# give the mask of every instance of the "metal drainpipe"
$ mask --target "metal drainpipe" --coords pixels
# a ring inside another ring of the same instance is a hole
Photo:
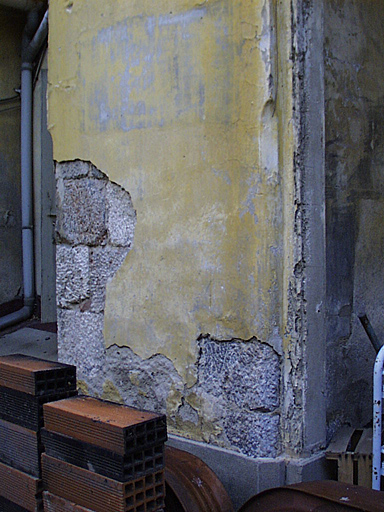
[[[0,318],[0,330],[27,319],[32,315],[35,299],[34,272],[33,229],[33,213],[32,152],[32,112],[33,90],[33,62],[48,33],[48,10],[47,10],[32,40],[30,36],[31,29],[35,26],[36,12],[30,12],[23,36],[23,44],[21,74],[21,191],[22,213],[22,248],[23,270],[24,305],[20,310]]]

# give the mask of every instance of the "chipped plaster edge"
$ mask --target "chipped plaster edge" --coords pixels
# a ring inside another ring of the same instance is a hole
[[[286,80],[291,79],[293,128],[294,136],[292,159],[292,175],[286,178],[287,191],[285,195],[285,219],[291,218],[292,222],[286,225],[285,236],[292,239],[292,247],[286,252],[286,286],[285,299],[286,328],[284,344],[283,393],[284,398],[282,419],[283,449],[287,454],[297,457],[313,453],[324,447],[326,420],[325,385],[325,216],[324,208],[325,188],[324,135],[324,73],[323,50],[323,0],[291,0],[290,15],[290,56],[292,68]]]

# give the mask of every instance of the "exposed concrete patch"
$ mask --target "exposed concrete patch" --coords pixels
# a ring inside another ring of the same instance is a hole
[[[58,352],[60,360],[77,365],[79,378],[87,392],[100,395],[107,391],[103,387],[106,352],[103,334],[106,283],[114,274],[121,265],[129,250],[133,239],[136,215],[129,193],[107,179],[106,175],[93,166],[90,162],[77,160],[56,164],[58,207],[57,236],[57,288],[58,320]]]
[[[63,183],[58,182],[58,211],[56,228],[58,237],[60,242],[75,245],[81,244],[94,246],[107,243],[106,210],[106,181],[87,177],[84,178],[63,180]]]
[[[206,337],[200,340],[199,379],[199,385],[208,393],[224,395],[231,405],[241,408],[245,408],[251,411],[272,412],[279,406],[280,364],[279,358],[272,348],[254,339],[247,341],[238,340],[226,341],[216,341]]]
[[[106,346],[103,334],[106,285],[122,264],[132,244],[136,217],[130,197],[126,191],[109,181],[106,176],[88,162],[75,161],[57,164],[59,207],[57,266],[58,314],[58,350],[60,360],[77,365],[79,378],[86,392],[143,409],[166,413],[170,431],[231,449],[250,456],[277,456],[280,448],[279,417],[280,361],[279,351],[281,342],[272,336],[268,343],[263,343],[255,338],[246,341],[238,339],[218,341],[207,335],[201,336],[194,342],[198,348],[198,359],[195,366],[197,382],[189,387],[177,370],[174,361],[159,353],[147,358],[140,357],[130,347]]]
[[[90,294],[89,285],[90,270],[89,259],[89,248],[86,246],[78,246],[74,247],[58,243],[56,251],[56,264],[57,280],[56,285],[57,301],[58,306],[65,308],[89,298]]]
[[[197,366],[198,380],[196,385],[190,388],[185,385],[172,362],[163,355],[157,354],[147,359],[142,359],[128,347],[110,346],[106,351],[103,369],[104,395],[111,398],[117,394],[128,405],[167,414],[169,431],[178,434],[234,450],[252,456],[276,456],[280,450],[279,417],[279,398],[280,374],[279,357],[272,348],[255,340],[245,342],[240,340],[220,342],[205,338],[198,341],[201,349],[201,354]],[[109,396],[105,394],[105,385],[110,389]],[[244,373],[240,368],[245,365]]]
[[[90,271],[89,274],[89,285],[91,302],[89,306],[91,311],[99,312],[104,311],[105,302],[106,286],[109,279],[111,279],[124,260],[128,252],[128,246],[124,247],[113,247],[109,245],[108,246],[94,247],[90,249],[89,258]]]
[[[174,414],[180,403],[184,387],[181,378],[176,371],[172,362],[162,355],[158,354],[144,361],[128,347],[120,347],[113,345],[107,349],[107,356],[104,374],[104,378],[112,382],[122,397],[125,403],[135,407],[162,413]]]
[[[124,401],[117,389],[111,381],[107,380],[106,380],[103,385],[103,392],[102,397],[103,399],[112,401],[116,403],[124,403]]]
[[[280,443],[279,421],[280,363],[279,355],[268,345],[253,338],[247,341],[239,340],[221,341],[213,340],[208,335],[199,339],[200,354],[198,365],[198,382],[191,390],[200,400],[199,409],[204,417],[209,418],[210,422],[219,426],[221,433],[216,433],[217,440],[212,436],[208,441],[237,450],[244,454],[254,456],[275,456],[279,453]],[[190,400],[187,394],[186,401]]]
[[[59,308],[57,317],[58,327],[58,358],[62,362],[76,365],[78,378],[86,382],[90,393],[98,395],[102,395],[102,377],[105,360],[105,345],[103,335],[103,313],[82,312],[78,309],[71,310]]]

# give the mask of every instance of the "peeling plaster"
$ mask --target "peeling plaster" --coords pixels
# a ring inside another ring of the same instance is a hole
[[[293,232],[293,163],[292,88],[290,48],[291,2],[283,2],[277,12],[273,2],[242,0],[235,2],[227,0],[197,3],[193,1],[125,2],[74,2],[68,9],[60,0],[50,0],[49,121],[56,160],[90,160],[116,184],[129,191],[136,209],[135,244],[107,287],[103,334],[98,332],[97,345],[101,354],[92,390],[102,395],[104,382],[110,381],[126,401],[137,399],[137,404],[152,403],[167,408],[172,428],[183,435],[227,446],[244,453],[271,454],[280,451],[279,409],[268,412],[260,405],[249,426],[266,439],[266,446],[256,446],[233,431],[231,422],[240,422],[245,411],[228,409],[227,424],[221,423],[208,392],[199,388],[200,333],[210,333],[213,341],[223,340],[223,346],[230,347],[233,340],[265,340],[254,344],[266,348],[274,361],[290,344],[291,298],[287,287],[296,285],[291,271],[295,257],[291,252]],[[152,375],[146,385],[141,373],[143,362],[160,364],[167,376],[167,397],[154,395]],[[130,360],[138,367],[121,384],[109,373],[113,361],[121,376]],[[71,305],[62,309],[64,316],[91,313]],[[238,342],[238,346],[252,346],[247,342]]]

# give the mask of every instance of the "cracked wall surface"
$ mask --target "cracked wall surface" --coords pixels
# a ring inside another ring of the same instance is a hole
[[[283,342],[282,288],[284,251],[283,191],[280,159],[289,158],[290,146],[289,107],[278,101],[279,73],[286,61],[277,62],[276,11],[271,0],[243,0],[131,2],[117,1],[111,3],[54,0],[50,1],[49,67],[49,124],[57,167],[58,211],[58,257],[59,354],[62,359],[77,362],[84,390],[145,408],[167,411],[171,432],[255,456],[274,456],[281,451],[280,434],[281,357]],[[284,133],[284,149],[279,144],[279,129]],[[131,200],[124,213],[123,202]]]
[[[136,215],[129,193],[113,183],[90,162],[76,160],[56,164],[58,218],[57,223],[57,267],[58,351],[60,360],[77,365],[81,391],[141,408],[167,413],[169,430],[174,433],[235,450],[246,455],[265,457],[277,456],[280,449],[280,361],[279,346],[259,342],[256,338],[245,341],[239,339],[227,340],[214,340],[208,335],[202,335],[196,341],[198,352],[196,367],[197,381],[191,388],[186,384],[178,372],[173,361],[159,353],[143,359],[130,348],[114,345],[106,346],[103,332],[104,324],[106,286],[123,262],[134,242]]]
[[[70,177],[58,182],[59,197],[63,198],[61,223],[68,246],[84,245],[94,255],[124,233],[124,222],[115,223],[113,231],[104,224],[113,210],[117,216],[121,208],[119,201],[105,204],[111,182],[129,193],[137,216],[132,249],[112,267],[114,275],[98,284],[106,287],[104,311],[97,310],[83,272],[76,277],[81,297],[78,305],[71,305],[71,286],[60,308],[61,321],[60,342],[62,357],[77,355],[86,390],[129,403],[167,412],[171,432],[255,456],[274,456],[282,452],[296,456],[311,454],[325,446],[324,304],[325,300],[323,114],[322,3],[304,0],[289,1],[239,0],[132,2],[70,2],[52,0],[50,6],[49,77],[49,125],[57,162],[90,161],[106,175],[105,188],[100,176],[83,175],[81,184]],[[76,208],[89,210],[86,219],[70,218],[74,208],[64,205],[72,197]],[[84,247],[71,252],[72,266],[84,256]],[[77,206],[89,197],[95,198],[83,207]],[[82,327],[90,342],[79,335]],[[99,218],[89,223],[96,210]],[[104,288],[98,294],[104,300]]]
[[[89,162],[76,160],[56,164],[57,196],[57,211],[56,234],[57,241],[56,260],[56,282],[58,313],[58,353],[61,360],[72,360],[77,364],[80,380],[92,380],[91,389],[98,393],[105,352],[105,345],[103,336],[106,284],[121,265],[132,244],[136,219],[136,214],[129,194],[116,184],[109,181],[106,175]]]
[[[382,35],[384,28],[384,5],[380,2],[364,2],[356,0],[347,3],[335,0],[326,3],[325,29],[326,101],[326,154],[327,234],[327,309],[328,321],[327,346],[327,417],[329,438],[344,422],[358,428],[367,424],[372,415],[372,375],[375,352],[358,319],[358,315],[367,314],[380,340],[383,338],[383,289],[382,284],[384,273],[383,260],[384,234],[382,219],[384,210],[384,183],[383,179],[384,133],[383,114],[384,110],[383,65],[384,45]]]

